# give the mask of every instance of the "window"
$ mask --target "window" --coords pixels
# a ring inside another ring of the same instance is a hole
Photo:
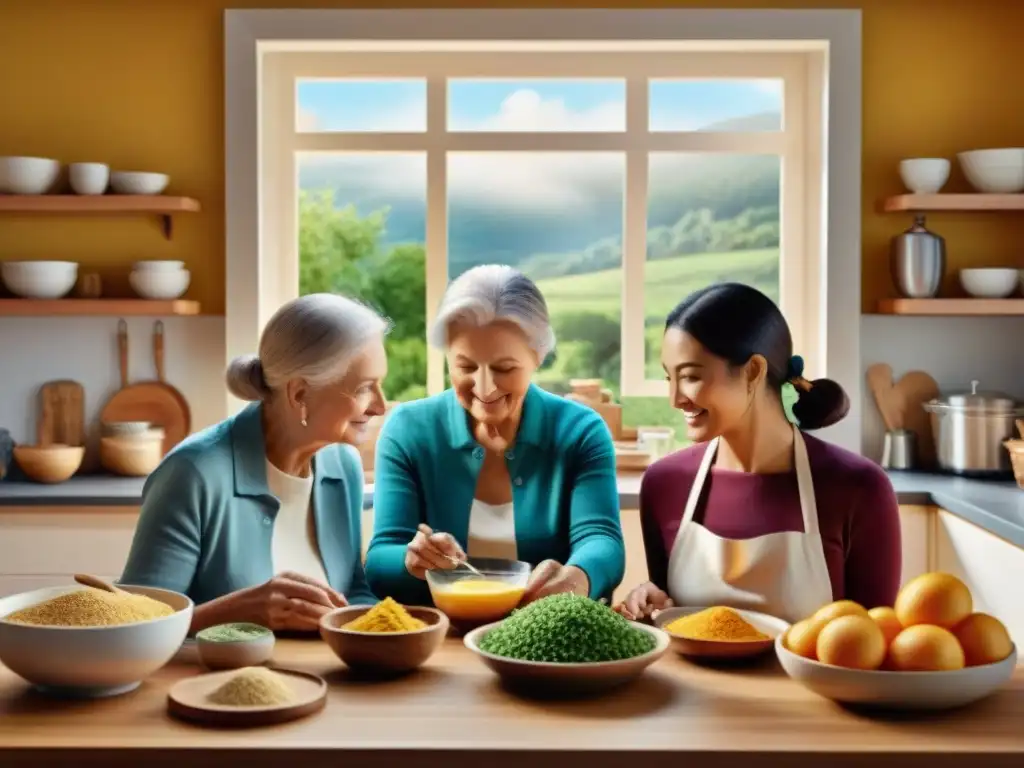
[[[536,381],[553,392],[568,392],[571,380],[600,378],[623,405],[625,424],[671,426],[682,436],[682,421],[670,405],[659,359],[664,316],[689,292],[712,283],[731,280],[753,284],[778,301],[793,328],[797,348],[813,370],[821,344],[817,318],[818,240],[813,235],[821,214],[815,195],[821,170],[811,138],[821,134],[808,90],[806,53],[583,51],[284,53],[267,54],[263,92],[265,233],[283,254],[281,272],[268,289],[283,300],[300,293],[330,289],[358,295],[390,315],[396,326],[388,344],[390,368],[386,389],[389,399],[411,399],[444,389],[444,355],[426,347],[425,333],[448,280],[479,263],[512,263],[537,281],[548,302],[559,343],[539,373]]]

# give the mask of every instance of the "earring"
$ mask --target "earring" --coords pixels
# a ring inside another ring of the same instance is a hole
[[[300,423],[302,427],[308,427],[307,418],[307,413],[304,405],[301,410]]]

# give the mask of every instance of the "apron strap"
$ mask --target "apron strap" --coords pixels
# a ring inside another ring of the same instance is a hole
[[[681,532],[684,525],[689,524],[692,520],[703,491],[703,487],[717,452],[719,438],[716,437],[709,442],[694,480],[684,509],[684,513],[678,530]]]
[[[812,535],[819,535],[819,522],[812,474],[805,442],[799,429],[794,424],[794,466],[797,478],[799,497],[805,534]]]

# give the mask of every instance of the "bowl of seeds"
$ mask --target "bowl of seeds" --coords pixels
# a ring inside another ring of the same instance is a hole
[[[169,662],[181,647],[191,623],[194,602],[185,595],[165,589],[122,585],[115,592],[76,585],[47,588],[0,598],[0,662],[16,674],[49,694],[78,697],[94,697],[121,694],[137,688],[143,680]]]
[[[271,630],[259,624],[238,622],[207,627],[196,634],[196,646],[200,661],[207,669],[214,670],[237,669],[262,665],[271,659],[275,644],[275,636]]]
[[[509,687],[535,693],[562,695],[581,695],[605,692],[633,681],[666,652],[670,642],[668,635],[659,628],[628,621],[604,604],[579,595],[567,593],[548,596],[518,609],[503,621],[478,628],[465,635],[464,644]]]

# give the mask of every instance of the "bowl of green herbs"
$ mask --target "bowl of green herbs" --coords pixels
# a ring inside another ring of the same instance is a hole
[[[606,605],[582,596],[566,593],[546,597],[518,609],[502,621],[477,628],[465,636],[464,644],[472,652],[508,686],[559,695],[595,694],[616,688],[637,678],[666,652],[670,643],[670,637],[659,628],[628,621]]]
[[[207,669],[216,670],[234,669],[264,664],[272,658],[275,641],[275,636],[271,630],[261,625],[247,622],[237,622],[212,626],[196,633],[196,645],[200,661]]]

